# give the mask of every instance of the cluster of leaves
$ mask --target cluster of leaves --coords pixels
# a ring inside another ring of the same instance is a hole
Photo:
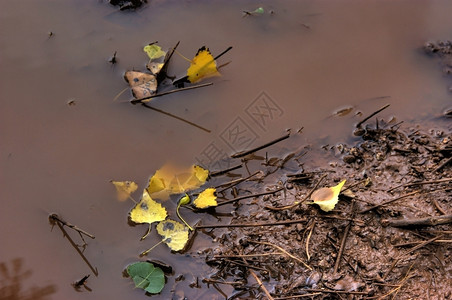
[[[209,49],[205,46],[200,48],[192,60],[184,58],[191,63],[184,76],[174,81],[175,77],[168,77],[167,72],[168,64],[179,43],[168,52],[164,51],[159,45],[153,43],[144,47],[143,50],[147,55],[149,60],[145,67],[150,73],[135,71],[126,71],[124,77],[130,86],[134,97],[137,99],[131,103],[144,102],[148,102],[153,98],[158,96],[157,92],[160,84],[168,78],[173,80],[173,85],[179,87],[186,83],[197,83],[204,79],[216,76],[220,76],[216,62],[216,59],[232,48],[230,47],[214,59]]]
[[[201,187],[206,181],[209,175],[209,171],[199,166],[195,165],[185,169],[181,169],[169,164],[157,170],[149,180],[147,187],[143,190],[141,200],[137,203],[130,195],[137,190],[138,186],[134,181],[111,181],[116,188],[117,192],[118,200],[123,201],[127,199],[132,199],[136,203],[130,212],[130,218],[134,223],[141,224],[146,223],[150,226],[156,222],[160,222],[157,226],[157,232],[163,237],[162,242],[166,243],[173,251],[179,251],[183,249],[188,239],[189,230],[193,230],[182,218],[179,213],[179,207],[190,203],[191,199],[187,192]],[[198,196],[193,202],[194,207],[198,209],[203,209],[217,205],[215,192],[215,188],[209,187],[200,192]],[[182,194],[177,207],[177,214],[184,224],[173,220],[167,219],[168,213],[165,207],[154,199],[167,200],[171,194]]]

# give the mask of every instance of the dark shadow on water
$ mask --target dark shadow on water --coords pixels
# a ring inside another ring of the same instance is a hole
[[[23,284],[26,279],[30,278],[32,274],[32,270],[23,270],[23,258],[14,258],[10,263],[0,262],[0,300],[39,300],[50,299],[50,295],[56,292],[56,285],[47,285],[42,287],[34,286],[24,288]]]

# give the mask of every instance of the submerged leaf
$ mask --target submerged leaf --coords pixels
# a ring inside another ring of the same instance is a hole
[[[127,272],[134,282],[135,287],[143,289],[147,292],[155,294],[159,293],[163,288],[165,284],[165,279],[163,271],[159,268],[148,262],[137,262],[132,264],[127,267]]]
[[[131,181],[117,181],[111,180],[110,182],[114,185],[117,191],[117,196],[119,201],[124,201],[128,199],[132,193],[136,191],[138,187],[138,186],[135,182]]]
[[[142,198],[140,202],[131,210],[130,215],[132,221],[136,223],[147,223],[151,224],[151,223],[164,220],[167,216],[167,212],[165,208],[161,204],[154,201],[150,196],[146,190],[144,190]]]
[[[333,187],[323,188],[321,188],[313,192],[311,196],[313,203],[319,205],[319,206],[322,210],[326,212],[330,211],[334,208],[338,201],[338,197],[340,193],[342,186],[345,184],[346,180],[344,180],[337,185]]]
[[[196,208],[200,209],[204,209],[209,207],[213,207],[217,206],[217,203],[215,194],[214,194],[216,190],[215,188],[207,188],[199,194],[199,196],[194,200],[194,204]]]
[[[180,223],[176,221],[170,220],[160,222],[157,226],[157,232],[163,237],[162,241],[166,243],[173,251],[177,251],[182,250],[185,246],[188,240],[189,231],[187,227]]]
[[[197,53],[191,62],[191,64],[187,71],[187,75],[188,79],[191,83],[195,83],[205,78],[216,76],[220,76],[220,72],[219,74],[216,63],[209,49],[204,46],[199,49]]]
[[[198,188],[206,182],[209,171],[199,166],[194,165],[186,169],[182,169],[169,164],[167,164],[155,172],[155,174],[150,178],[147,190],[150,195],[161,191],[156,197],[162,199],[167,199],[170,194],[174,194],[181,193]]]

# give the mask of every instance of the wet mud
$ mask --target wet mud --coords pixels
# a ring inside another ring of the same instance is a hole
[[[452,172],[451,166],[452,142],[450,131],[428,130],[386,124],[383,120],[376,119],[380,124],[354,130],[362,138],[354,145],[341,144],[324,147],[323,159],[317,161],[330,161],[329,165],[298,166],[299,172],[288,174],[288,169],[297,169],[296,155],[285,162],[276,185],[262,185],[263,190],[282,190],[274,194],[236,202],[230,228],[203,228],[204,233],[210,235],[220,246],[206,250],[206,262],[217,270],[205,282],[216,286],[227,299],[253,299],[266,298],[267,292],[276,299],[291,299],[296,296],[311,299],[380,299],[386,297],[397,299],[449,299],[452,295],[452,257],[451,253],[452,215],[450,208]],[[333,186],[343,179],[347,180],[335,209],[327,213],[306,201],[317,186]],[[260,161],[263,174],[269,174],[269,160]],[[237,186],[239,196],[253,191]],[[263,281],[260,286],[249,273],[254,272]],[[248,172],[256,171],[250,167]],[[262,177],[254,183],[262,181]]]

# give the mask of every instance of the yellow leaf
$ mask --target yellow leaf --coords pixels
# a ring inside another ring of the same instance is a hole
[[[216,76],[220,76],[220,72],[219,74],[216,63],[209,49],[204,46],[199,49],[197,53],[191,62],[191,64],[187,71],[187,75],[188,79],[191,83],[195,83],[205,78]]]
[[[327,212],[333,210],[338,201],[338,197],[340,193],[342,186],[345,184],[346,180],[344,180],[337,185],[333,187],[325,188],[321,188],[317,190],[312,193],[311,198],[313,201],[313,203],[319,205],[319,206],[322,210]]]
[[[196,208],[203,209],[210,207],[218,206],[217,205],[216,197],[214,194],[216,190],[215,188],[207,188],[199,194],[197,198],[194,200],[194,204]]]
[[[117,191],[117,196],[119,201],[124,201],[128,199],[132,193],[136,191],[138,187],[138,186],[135,182],[131,181],[117,181],[111,180],[110,182],[114,185]]]
[[[157,226],[157,231],[163,238],[163,242],[165,242],[173,251],[177,251],[182,250],[185,246],[188,240],[189,232],[187,227],[180,223],[176,221],[170,220],[160,222]]]
[[[155,202],[150,196],[146,190],[144,190],[142,198],[140,202],[131,210],[130,215],[132,221],[136,223],[148,223],[150,224],[154,222],[165,220],[167,213],[166,209],[159,203]]]
[[[157,80],[155,75],[141,72],[133,71],[126,71],[124,77],[131,87],[134,97],[138,99],[151,96],[157,93]]]
[[[206,182],[209,171],[199,166],[194,165],[186,169],[183,169],[170,164],[167,164],[155,172],[155,174],[150,178],[147,190],[150,194],[160,192],[156,197],[164,200],[168,198],[170,194],[174,194],[181,193],[198,188]]]

